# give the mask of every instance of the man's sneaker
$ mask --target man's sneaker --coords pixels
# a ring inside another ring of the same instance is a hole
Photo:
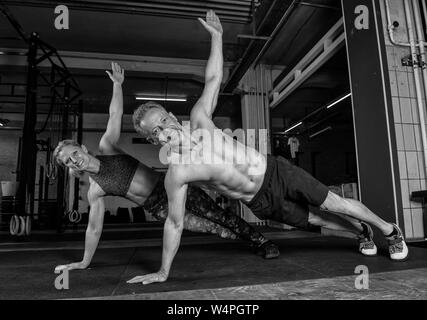
[[[280,256],[280,252],[279,249],[276,244],[275,245],[272,241],[268,240],[269,241],[266,241],[262,244],[256,247],[255,250],[256,254],[262,256],[266,259],[271,259],[276,258]]]
[[[395,224],[393,224],[394,230],[392,235],[388,237],[386,237],[389,247],[390,258],[395,261],[402,261],[407,259],[409,251],[404,239],[401,229]]]
[[[373,240],[373,232],[371,228],[367,223],[361,222],[362,226],[364,230],[359,236],[358,238],[359,242],[359,252],[366,256],[376,256],[377,254],[377,248]]]

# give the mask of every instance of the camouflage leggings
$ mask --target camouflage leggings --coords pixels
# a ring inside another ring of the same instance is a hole
[[[186,213],[184,223],[184,228],[191,231],[210,233],[216,234],[223,238],[234,239],[239,238],[250,242],[258,246],[265,242],[266,238],[262,234],[257,231],[243,219],[229,211],[223,209],[214,202],[212,198],[199,188],[191,185],[188,188],[186,206]],[[151,195],[144,204],[144,209],[151,213],[153,217],[160,221],[164,221],[168,213],[168,204],[167,195],[164,186],[164,176],[158,183]]]

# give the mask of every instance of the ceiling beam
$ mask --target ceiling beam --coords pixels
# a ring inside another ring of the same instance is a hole
[[[57,51],[67,67],[71,69],[95,69],[104,70],[109,69],[112,61],[119,63],[126,71],[148,72],[151,73],[183,75],[190,79],[203,83],[206,65],[206,60],[156,57],[113,54],[66,51]],[[22,49],[0,48],[0,66],[27,66],[26,49]],[[224,63],[224,71],[223,82],[227,80],[232,63]],[[50,67],[50,62],[43,62],[38,66],[43,67]]]
[[[191,18],[204,16],[208,9],[214,9],[223,21],[238,23],[246,23],[250,22],[251,1],[206,1],[204,2],[192,0],[162,0],[140,1],[95,0],[64,0],[59,3],[65,5],[71,9],[89,11],[148,15],[169,16],[181,18]],[[3,2],[8,5],[19,6],[52,8],[58,4],[49,0],[4,0]]]
[[[267,42],[271,42],[278,31],[284,24],[292,11],[297,4],[297,0],[290,1],[278,0],[266,0],[261,2],[261,4],[255,12],[254,20],[256,25],[253,36],[269,37],[271,38]],[[260,53],[264,49],[266,42],[260,40],[251,40],[246,48],[237,65],[233,69],[230,74],[230,76],[223,89],[224,92],[231,92],[235,89],[246,72],[251,66]]]
[[[325,9],[329,10],[340,11],[342,10],[340,6],[334,6],[321,4],[308,2],[299,2],[299,5],[308,6],[316,8]]]
[[[269,106],[273,109],[276,107],[312,75],[342,48],[345,44],[345,37],[343,19],[341,18],[324,36],[298,63],[291,71],[286,71],[286,75],[272,90],[270,98],[273,98]]]

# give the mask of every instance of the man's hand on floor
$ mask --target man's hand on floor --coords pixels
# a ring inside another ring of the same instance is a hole
[[[141,276],[137,276],[126,282],[130,284],[137,283],[141,283],[144,285],[157,282],[164,282],[166,281],[168,277],[164,272],[160,271],[159,272],[145,275]]]
[[[64,265],[58,265],[55,269],[56,273],[57,271],[70,270],[80,270],[85,269],[89,266],[88,265],[82,262],[75,262],[77,263],[72,263]]]

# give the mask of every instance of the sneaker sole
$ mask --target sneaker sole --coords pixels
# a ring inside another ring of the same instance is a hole
[[[276,258],[280,256],[280,252],[274,253],[272,253],[266,254],[265,251],[261,250],[258,250],[254,253],[258,256],[260,256],[264,258],[265,259],[272,259]]]
[[[275,253],[277,254],[268,254],[264,256],[264,259],[268,259],[266,260],[278,258],[280,255],[280,253]]]
[[[374,257],[378,256],[378,253],[372,254],[365,254],[361,252],[359,252],[360,254],[366,257]]]
[[[391,261],[398,262],[404,262],[408,260],[409,258],[409,252],[408,254],[405,258],[401,259],[393,259],[390,257],[389,257]]]

